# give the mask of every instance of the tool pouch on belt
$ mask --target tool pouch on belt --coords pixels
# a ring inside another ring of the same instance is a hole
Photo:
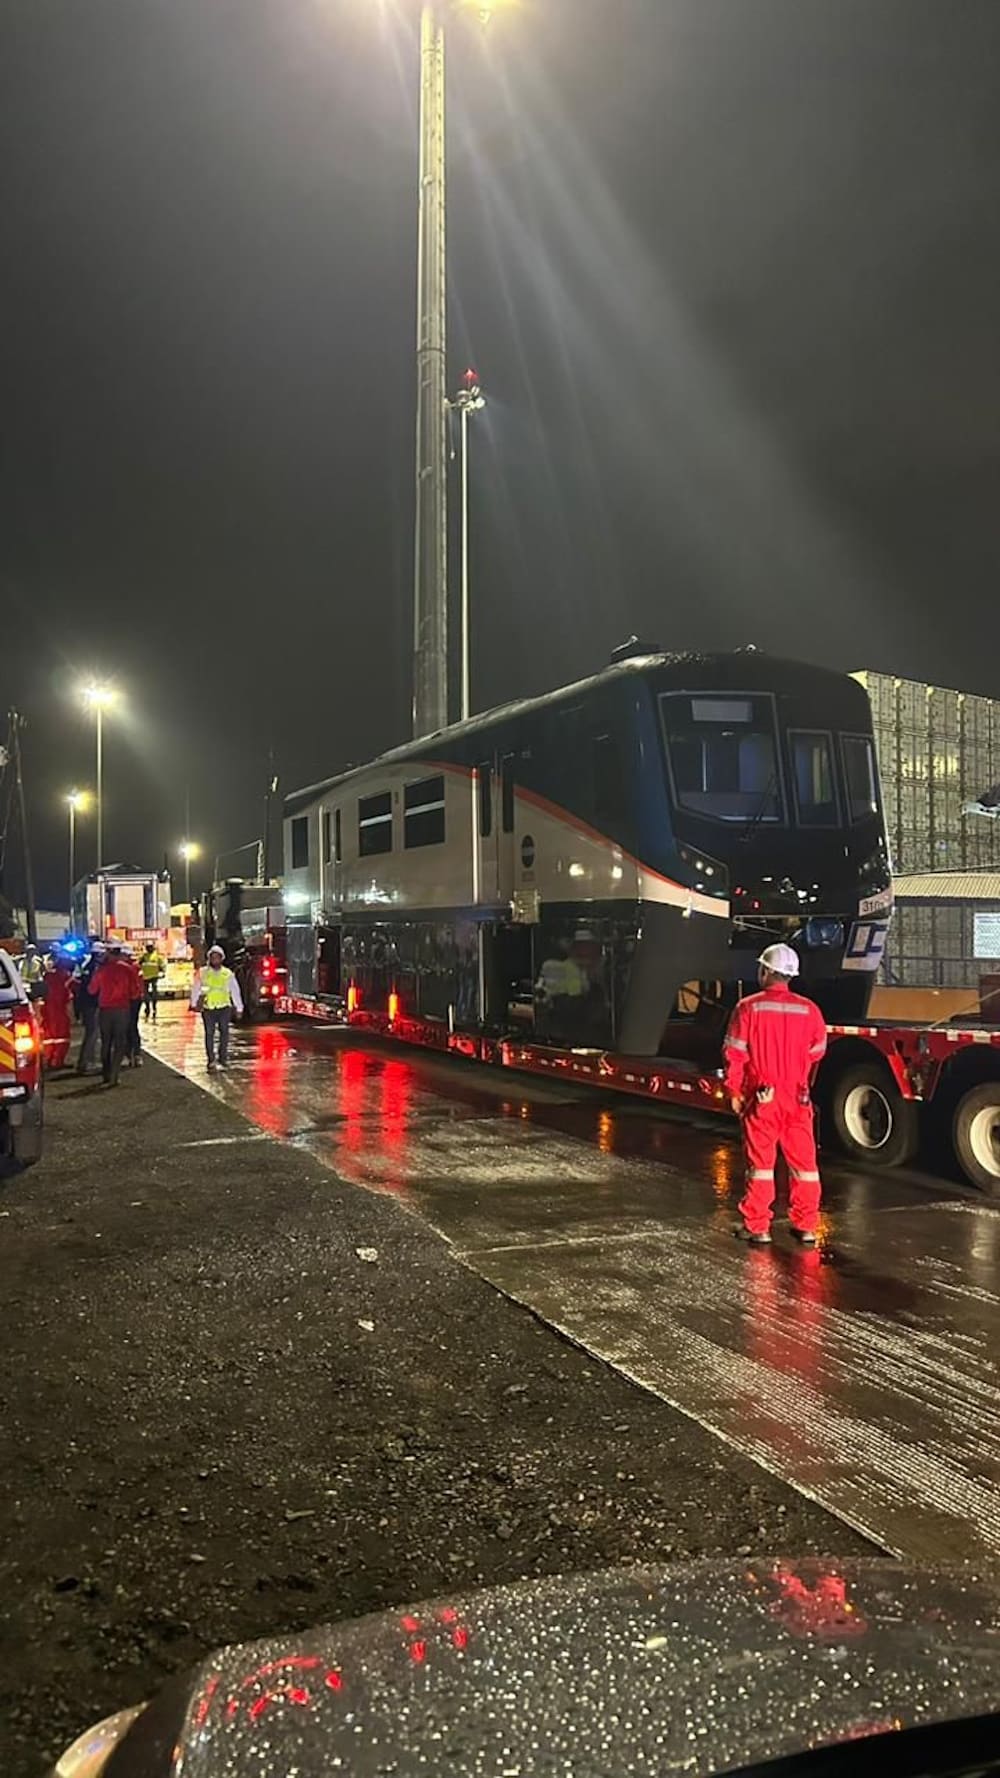
[[[756,1088],[755,1096],[756,1102],[760,1105],[765,1105],[769,1104],[774,1100],[775,1094],[774,1086],[762,1085]]]

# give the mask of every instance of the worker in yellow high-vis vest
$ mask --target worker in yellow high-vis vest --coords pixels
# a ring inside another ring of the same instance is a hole
[[[221,945],[215,944],[209,948],[205,965],[196,973],[193,981],[190,1003],[193,1009],[201,1011],[204,1028],[206,1052],[209,1071],[226,1068],[228,1060],[229,1035],[232,1012],[242,1015],[244,1009],[241,992],[235,974],[225,963],[225,955]],[[216,1037],[218,1041],[218,1060],[216,1060]]]

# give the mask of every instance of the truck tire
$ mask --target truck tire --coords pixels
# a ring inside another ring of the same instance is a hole
[[[952,1142],[955,1155],[967,1179],[976,1187],[993,1197],[1000,1197],[1000,1081],[987,1081],[969,1090],[957,1103],[952,1122]]]
[[[254,1023],[260,1016],[261,1008],[258,983],[253,968],[240,974],[239,980],[244,1004],[244,1023]]]
[[[834,1081],[828,1097],[829,1121],[836,1146],[852,1160],[868,1166],[891,1167],[901,1165],[913,1157],[919,1144],[919,1115],[917,1102],[905,1100],[887,1068],[874,1059],[849,1067]]]

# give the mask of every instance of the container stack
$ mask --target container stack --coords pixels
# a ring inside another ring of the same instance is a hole
[[[861,671],[855,675],[870,697],[886,820],[895,872],[999,868],[1000,864],[1000,821],[962,811],[1000,780],[1000,702],[875,673]]]
[[[1000,820],[963,812],[1000,780],[1000,701],[865,671],[854,675],[869,693],[893,868],[896,873],[1000,869]],[[958,907],[898,906],[893,920],[885,971],[886,979],[903,985],[974,986],[979,972],[973,954],[971,910]]]

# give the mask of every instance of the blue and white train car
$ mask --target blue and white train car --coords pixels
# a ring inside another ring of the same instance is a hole
[[[863,1019],[891,907],[891,880],[867,695],[846,675],[748,652],[710,655],[642,654],[550,694],[495,709],[296,792],[285,801],[284,852],[291,988],[301,995],[350,996],[353,1005],[464,1030],[645,1055],[708,1056],[761,948],[778,937],[797,945],[803,982],[831,1022]]]

